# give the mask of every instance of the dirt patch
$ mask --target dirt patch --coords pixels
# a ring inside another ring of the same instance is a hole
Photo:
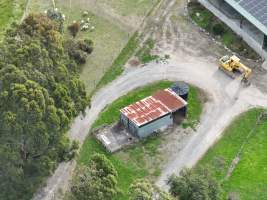
[[[202,89],[195,86],[197,88],[198,92],[198,97],[202,105],[203,105],[209,101],[210,101],[208,94]]]
[[[128,67],[136,67],[140,65],[141,64],[138,58],[131,58],[133,59],[129,60],[128,64],[131,65]]]

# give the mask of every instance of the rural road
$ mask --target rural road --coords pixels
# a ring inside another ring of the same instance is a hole
[[[192,135],[184,149],[179,154],[179,156],[165,166],[159,179],[156,183],[160,188],[166,188],[166,184],[165,180],[173,173],[178,174],[183,167],[189,167],[195,164],[215,141],[220,137],[223,130],[233,119],[236,116],[251,107],[260,106],[267,107],[267,95],[262,93],[253,85],[247,88],[242,87],[239,80],[233,80],[227,77],[222,72],[218,71],[216,63],[209,63],[205,60],[188,57],[186,63],[182,57],[173,55],[168,64],[159,64],[153,63],[145,67],[130,70],[119,78],[106,87],[102,89],[93,97],[91,109],[87,109],[85,117],[80,117],[75,120],[70,131],[70,137],[83,143],[89,131],[91,126],[96,119],[98,115],[105,106],[111,103],[116,99],[121,96],[136,88],[158,80],[166,79],[175,81],[178,80],[184,81],[203,89],[208,94],[209,100],[205,107],[201,121],[196,133]],[[47,183],[47,187],[35,197],[35,199],[49,200],[54,199],[54,195],[59,188],[67,188],[73,170],[75,166],[75,162],[69,162],[60,164],[54,175],[49,178]]]
[[[175,12],[179,19],[183,15],[185,0],[180,0],[181,4],[175,10],[175,0],[166,1],[164,0],[162,6],[154,18],[155,23],[147,23],[148,25],[153,24],[153,26],[149,26],[143,30],[150,35],[145,37],[152,37],[157,40],[157,46],[156,51],[163,55],[167,54],[171,56],[167,64],[159,63],[151,63],[145,67],[133,68],[128,68],[124,74],[108,85],[97,92],[93,98],[91,108],[86,110],[86,114],[77,118],[73,123],[69,132],[70,137],[83,143],[89,132],[91,126],[101,111],[106,106],[121,96],[136,88],[155,81],[166,79],[174,81],[183,81],[196,86],[204,90],[207,94],[209,99],[205,106],[199,125],[196,131],[189,139],[186,145],[179,153],[177,157],[173,158],[166,164],[162,170],[162,174],[156,182],[156,185],[163,189],[167,190],[166,180],[173,173],[178,174],[183,167],[191,167],[199,160],[214,142],[220,138],[223,131],[236,116],[252,107],[258,106],[267,107],[267,95],[260,90],[253,84],[249,87],[245,88],[241,86],[240,80],[233,80],[228,77],[217,69],[217,57],[221,54],[218,45],[199,32],[186,21],[181,19],[175,26],[172,22],[171,18]],[[48,180],[46,186],[35,195],[34,200],[47,200],[58,199],[56,195],[59,190],[64,193],[70,181],[74,169],[76,165],[75,161],[71,162],[61,163],[53,175]]]

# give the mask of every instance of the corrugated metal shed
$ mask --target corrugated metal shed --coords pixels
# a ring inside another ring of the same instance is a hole
[[[121,108],[121,113],[124,115],[138,126],[140,126],[144,125],[165,115],[176,111],[186,106],[187,102],[183,100],[183,99],[170,89],[169,88],[164,90],[156,92],[153,96],[150,96],[142,100],[128,106],[122,109]]]

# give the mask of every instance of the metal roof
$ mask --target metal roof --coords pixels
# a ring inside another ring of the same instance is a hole
[[[224,0],[234,8],[242,15],[253,24],[260,30],[267,35],[267,0]]]
[[[185,101],[179,96],[169,88],[168,89],[162,90],[157,92],[153,95],[146,98],[128,106],[119,111],[138,126],[141,126],[146,124],[165,115],[176,111],[186,106],[187,102]]]

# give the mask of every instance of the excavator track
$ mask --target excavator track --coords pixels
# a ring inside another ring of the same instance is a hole
[[[230,77],[234,79],[236,79],[238,77],[239,73],[237,73],[231,72],[227,70],[220,66],[219,65],[219,70],[221,70],[222,71]]]

